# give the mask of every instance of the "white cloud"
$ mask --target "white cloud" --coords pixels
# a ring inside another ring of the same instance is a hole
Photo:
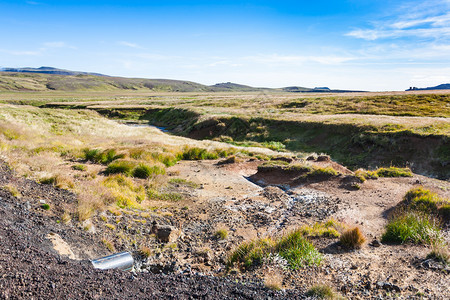
[[[274,54],[270,55],[261,55],[244,57],[244,60],[255,61],[253,62],[272,64],[295,64],[299,65],[310,62],[322,64],[327,65],[335,65],[339,64],[355,59],[355,57],[345,56],[339,56],[329,55],[319,56],[297,55],[283,55]]]
[[[392,38],[408,37],[412,38],[416,37],[434,39],[446,39],[450,37],[450,12],[448,12],[450,7],[450,1],[441,1],[412,2],[402,6],[395,10],[391,16],[380,20],[372,20],[370,28],[357,28],[345,34],[347,36],[368,40],[374,40]]]
[[[76,49],[76,47],[69,45],[66,43],[62,41],[55,41],[53,42],[47,42],[43,43],[43,46],[46,47],[42,49],[45,50],[48,48],[63,48]]]
[[[141,49],[142,49],[142,47],[135,43],[133,43],[125,41],[119,41],[118,44],[124,46],[132,48]]]
[[[26,51],[8,50],[0,49],[0,53],[1,52],[12,55],[17,56],[37,56],[42,54],[42,52],[40,51]]]

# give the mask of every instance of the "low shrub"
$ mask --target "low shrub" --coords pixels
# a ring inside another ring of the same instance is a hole
[[[41,204],[41,208],[45,210],[50,210],[50,205],[46,203],[42,203],[44,204]]]
[[[363,234],[359,228],[360,227],[355,227],[353,228],[348,230],[343,233],[340,237],[340,242],[345,248],[350,249],[360,249],[365,242],[366,240],[365,236]]]
[[[410,169],[408,168],[404,168],[391,167],[387,168],[380,168],[376,170],[377,175],[380,177],[412,177],[413,175]]]
[[[437,220],[433,216],[423,213],[415,211],[406,211],[408,212],[399,213],[392,218],[387,225],[385,233],[382,236],[382,241],[385,242],[402,243],[409,242],[417,244],[431,244],[437,240],[441,240],[440,228]]]

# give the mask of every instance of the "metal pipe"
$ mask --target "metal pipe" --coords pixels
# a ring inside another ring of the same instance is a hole
[[[134,260],[132,256],[129,252],[122,252],[120,253],[119,253],[100,258],[91,261],[91,262],[96,269],[103,269],[101,270],[112,269],[129,270],[133,267],[134,261]]]

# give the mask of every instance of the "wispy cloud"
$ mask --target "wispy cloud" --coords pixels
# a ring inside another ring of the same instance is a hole
[[[118,41],[120,42],[116,42],[120,45],[132,48],[141,49],[142,49],[142,47],[135,43],[133,43],[125,41]]]
[[[367,28],[357,28],[347,33],[346,36],[369,40],[387,39],[390,38],[415,37],[437,39],[450,38],[450,1],[446,0],[438,0],[440,1],[413,2],[408,5],[404,5],[395,10],[395,13],[386,19],[380,20],[372,20],[371,25]]]
[[[310,62],[322,64],[327,65],[334,65],[339,64],[355,59],[355,57],[347,56],[336,56],[332,55],[318,56],[291,55],[285,55],[271,54],[273,55],[268,55],[248,56],[243,59],[261,63],[278,64],[302,64]]]
[[[28,51],[12,50],[0,49],[0,52],[5,53],[10,55],[19,56],[37,56],[41,54],[41,52],[39,51]]]
[[[44,49],[47,48],[65,48],[76,49],[76,47],[69,45],[66,43],[62,41],[55,41],[53,42],[47,42],[43,43]]]

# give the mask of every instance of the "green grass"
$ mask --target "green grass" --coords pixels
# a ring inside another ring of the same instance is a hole
[[[157,200],[173,202],[177,202],[183,199],[183,195],[177,192],[170,192],[164,191],[162,192],[155,189],[148,189],[147,192],[148,198],[153,200]]]
[[[294,270],[305,267],[319,265],[322,260],[322,256],[313,245],[303,235],[302,230],[296,230],[282,236],[275,240],[271,238],[258,239],[253,241],[245,242],[238,246],[229,256],[228,265],[231,266],[236,263],[241,264],[245,269],[262,265],[265,259],[271,254],[277,254],[287,261],[289,268]]]
[[[432,216],[427,214],[414,211],[406,211],[408,212],[399,213],[392,218],[387,224],[385,232],[382,236],[382,242],[401,243],[427,244],[431,244],[437,240],[441,239],[440,227],[438,221]]]
[[[300,230],[296,230],[282,237],[276,244],[275,248],[279,255],[287,260],[290,268],[294,270],[304,267],[309,266],[314,266],[319,265],[322,260],[322,256],[317,250],[312,243],[311,243],[304,237]]]
[[[340,232],[344,230],[345,226],[341,223],[333,219],[331,219],[324,223],[317,222],[312,226],[305,225],[300,228],[301,233],[305,236],[310,237],[319,237],[334,238],[338,238],[342,235]]]
[[[217,230],[214,234],[214,235],[217,239],[222,240],[227,239],[228,235],[228,231],[225,229],[221,229]]]
[[[73,165],[72,168],[74,170],[82,171],[86,171],[87,169],[87,167],[85,165],[81,164],[75,164],[77,165]]]
[[[393,166],[386,168],[380,168],[376,170],[377,175],[380,177],[412,177],[413,175],[410,169],[408,168],[404,168],[392,167]]]
[[[258,266],[262,264],[264,259],[268,257],[271,252],[272,254],[275,244],[275,242],[270,238],[265,238],[263,239],[258,239],[254,241],[245,242],[239,245],[231,254],[228,260],[228,265],[231,266],[236,263],[242,264],[244,268],[248,269],[249,268]]]
[[[324,285],[314,285],[306,292],[306,296],[311,297],[315,299],[346,299],[334,292],[332,288],[328,286]]]
[[[123,174],[129,176],[133,173],[132,172],[136,165],[136,162],[132,161],[124,160],[120,160],[112,162],[108,165],[105,171],[106,174]]]
[[[145,164],[139,164],[139,165],[135,167],[132,171],[132,176],[138,178],[145,179],[150,177],[151,176],[156,175],[165,174],[165,169],[157,165],[151,166],[149,166]]]
[[[216,159],[220,156],[217,153],[211,152],[205,149],[196,147],[191,147],[193,148],[185,148],[182,153],[179,154],[179,157],[183,160],[203,160],[212,159]]]
[[[108,164],[116,160],[124,157],[124,154],[118,154],[115,149],[110,149],[102,151],[103,150],[97,149],[92,149],[86,148],[84,149],[83,150],[83,157],[86,161],[90,161],[95,163]]]

